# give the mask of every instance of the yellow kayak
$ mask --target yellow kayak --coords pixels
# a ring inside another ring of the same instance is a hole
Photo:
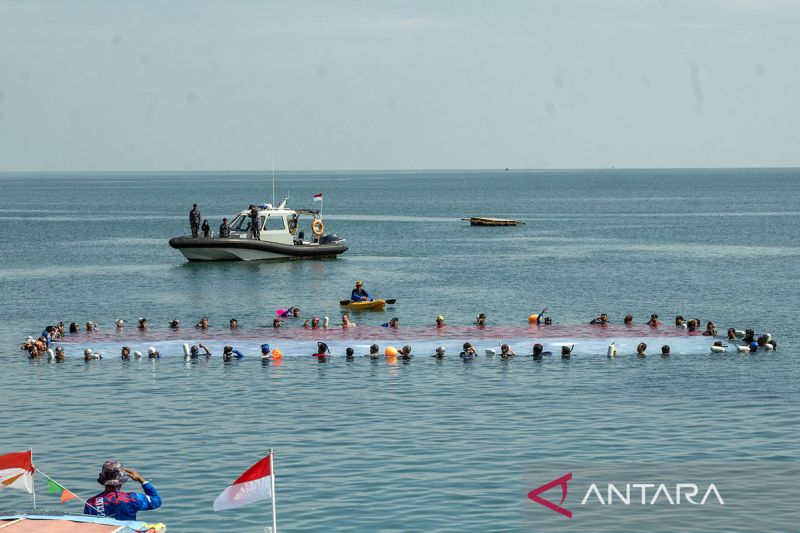
[[[348,300],[344,300],[340,301],[340,305],[349,309],[356,310],[379,310],[383,309],[386,304],[386,301],[382,299],[378,300],[359,302],[353,302]]]

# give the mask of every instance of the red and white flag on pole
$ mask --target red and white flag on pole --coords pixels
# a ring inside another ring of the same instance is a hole
[[[32,463],[32,453],[30,449],[28,451],[5,454],[0,456],[0,490],[8,487],[26,491],[30,494],[34,489],[33,476],[35,469]]]
[[[240,476],[216,498],[213,504],[213,510],[218,511],[237,508],[254,502],[273,499],[272,455],[271,453],[252,466]]]
[[[323,201],[323,193],[321,192],[319,193],[314,195],[313,198],[314,201]]]

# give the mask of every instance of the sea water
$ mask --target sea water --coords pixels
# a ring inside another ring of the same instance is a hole
[[[169,237],[188,232],[188,212],[195,201],[213,227],[253,202],[272,202],[270,176],[258,173],[137,173],[5,174],[0,177],[0,424],[4,428],[1,453],[32,448],[36,465],[84,498],[100,491],[95,479],[102,461],[115,457],[151,478],[165,500],[162,508],[139,517],[168,523],[171,531],[260,531],[271,522],[269,503],[213,514],[212,499],[269,448],[274,448],[279,529],[286,531],[533,531],[526,514],[526,467],[536,462],[798,461],[798,260],[800,256],[800,170],[745,170],[662,170],[426,172],[278,172],[275,201],[288,194],[290,207],[319,208],[311,196],[323,191],[326,228],[344,238],[351,249],[337,260],[191,264],[166,244]],[[776,353],[709,355],[702,339],[675,337],[670,327],[676,314],[714,321],[721,333],[730,326],[772,333],[779,345]],[[304,318],[330,316],[332,325],[340,323],[338,300],[346,298],[358,278],[373,296],[398,299],[382,312],[352,313],[361,335],[304,331],[301,320],[287,320],[278,336],[270,328],[276,309],[300,305]],[[53,322],[99,322],[97,338],[82,335],[67,342],[67,362],[29,361],[17,346]],[[539,338],[550,344],[576,342],[572,360],[485,357],[482,349],[507,341],[521,355]],[[630,312],[638,325],[630,336],[619,334],[620,356],[614,361],[604,356],[608,335],[587,333],[584,324],[603,311],[617,324]],[[367,346],[374,338],[383,344],[412,344],[416,357],[409,363],[340,357],[345,345]],[[125,342],[140,350],[159,342],[163,359],[120,361],[117,348]],[[562,336],[527,328],[526,316],[547,306]],[[525,226],[493,228],[471,227],[462,217],[495,216],[521,219]],[[80,511],[75,501],[62,507],[39,479],[37,505],[52,511]],[[207,340],[215,355],[184,362],[180,344]],[[262,364],[256,346],[266,341],[289,352],[280,364]],[[7,490],[0,493],[2,510],[30,510],[28,496]],[[333,338],[334,357],[323,364],[311,358],[317,339]],[[473,341],[482,355],[466,365],[456,356],[460,342]],[[223,343],[242,348],[246,358],[225,364],[218,355]],[[428,329],[441,313],[453,333],[440,341]],[[640,328],[652,312],[661,316],[663,335]],[[103,350],[105,359],[85,363],[80,355],[86,345]],[[449,357],[438,362],[428,353],[439,343],[447,344]],[[648,358],[635,358],[632,347],[641,339],[648,343]],[[151,330],[143,335],[133,331],[137,317],[147,317]],[[378,326],[396,315],[401,329],[389,333]],[[208,333],[190,327],[204,315],[212,322]],[[471,327],[480,312],[489,315],[486,331]],[[670,359],[659,356],[662,342],[678,347]],[[179,334],[166,331],[171,318],[183,321]],[[226,330],[229,318],[239,319],[239,332]],[[114,331],[117,317],[127,321],[123,333]]]

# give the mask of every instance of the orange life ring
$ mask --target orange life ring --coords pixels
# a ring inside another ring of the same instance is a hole
[[[322,234],[324,230],[324,226],[323,222],[319,219],[315,219],[312,224],[312,233],[316,236],[318,236]]]

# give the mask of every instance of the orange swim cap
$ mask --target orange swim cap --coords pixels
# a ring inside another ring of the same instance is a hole
[[[271,356],[273,360],[278,360],[283,358],[282,352],[278,349],[273,349],[271,353]]]
[[[390,346],[385,349],[385,356],[390,357],[396,357],[398,354],[398,350],[394,347]]]

